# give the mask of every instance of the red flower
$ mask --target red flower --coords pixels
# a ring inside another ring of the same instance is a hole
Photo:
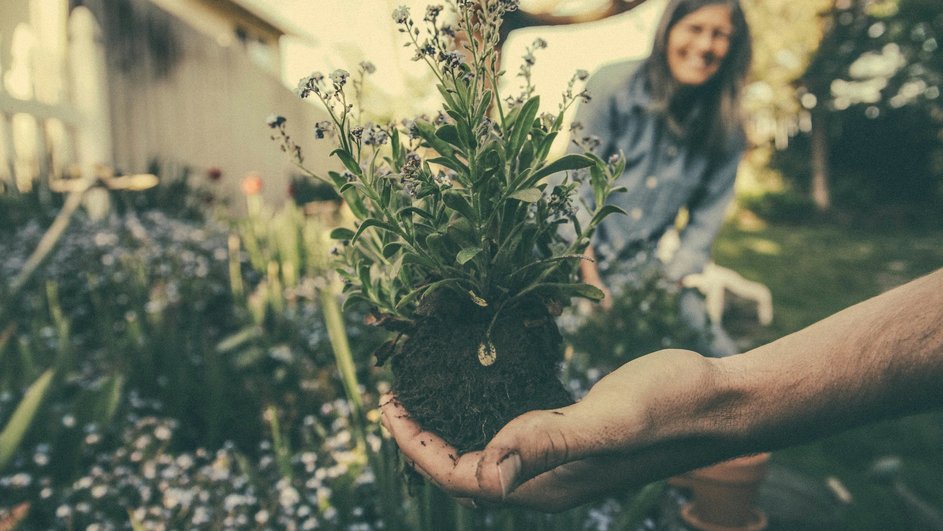
[[[260,175],[254,172],[246,175],[246,177],[242,180],[241,187],[243,193],[248,196],[260,194],[263,188],[263,181]]]

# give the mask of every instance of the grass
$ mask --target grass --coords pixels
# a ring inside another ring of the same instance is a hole
[[[775,317],[770,327],[760,327],[741,304],[735,304],[729,325],[731,332],[750,346],[769,341],[800,329],[842,309],[943,266],[943,231],[902,227],[870,230],[820,223],[803,226],[776,226],[757,223],[733,222],[725,228],[715,245],[714,256],[718,264],[734,269],[747,278],[765,283],[773,294]],[[882,483],[868,472],[875,460],[887,456],[899,456],[903,464],[901,477],[906,485],[937,512],[943,511],[943,412],[938,411],[870,425],[813,443],[777,452],[773,461],[823,482],[828,477],[837,477],[853,495],[853,501],[841,510],[843,529],[924,529],[928,527],[888,484]]]

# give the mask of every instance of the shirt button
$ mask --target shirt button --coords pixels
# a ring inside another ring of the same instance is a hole
[[[640,220],[643,214],[643,212],[641,208],[635,207],[637,208],[633,208],[630,212],[630,216],[631,216],[633,220]]]
[[[650,176],[645,180],[646,187],[650,189],[654,189],[657,185],[658,183],[658,179],[654,176]]]
[[[678,154],[678,149],[677,147],[673,145],[669,145],[668,147],[667,145],[665,152],[668,157],[673,158],[677,156]]]

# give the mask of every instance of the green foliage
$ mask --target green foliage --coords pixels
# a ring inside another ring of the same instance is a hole
[[[332,119],[315,125],[316,136],[333,136],[339,146],[333,153],[346,171],[328,172],[326,177],[306,170],[311,176],[334,186],[347,202],[356,219],[355,226],[334,231],[332,237],[342,241],[340,274],[344,279],[348,303],[362,302],[395,319],[413,320],[422,297],[443,288],[493,310],[494,317],[529,294],[565,303],[572,297],[602,298],[599,290],[576,282],[575,266],[596,224],[618,209],[602,207],[620,170],[618,159],[607,163],[590,153],[549,160],[550,145],[561,129],[563,112],[585,93],[573,94],[573,79],[557,114],[540,114],[538,97],[503,98],[496,91],[501,74],[497,54],[498,29],[509,3],[493,0],[454,5],[454,26],[436,6],[427,9],[422,29],[402,7],[393,16],[415,52],[414,59],[425,61],[434,72],[443,107],[436,119],[421,118],[398,125],[360,124],[358,110],[348,102],[358,100],[363,78],[374,69],[364,62],[350,85],[350,73],[339,69],[326,77],[317,72],[298,83],[301,97],[316,95]],[[584,227],[577,222],[573,205],[577,192],[577,176],[588,173],[598,202]],[[301,165],[299,150],[284,133],[284,118],[274,117],[269,121],[284,149]],[[560,224],[574,223],[576,238],[568,243],[557,233]],[[559,185],[548,185],[543,178],[561,171],[569,174]],[[456,30],[475,37],[462,45],[454,37]]]
[[[806,223],[818,215],[814,204],[808,196],[789,191],[781,192],[766,192],[759,194],[738,197],[738,205],[750,211],[767,221],[785,224],[795,224]]]
[[[878,220],[874,215],[876,208],[888,214],[880,217],[881,222],[928,225],[939,224],[943,219],[943,147],[937,138],[939,131],[925,111],[917,107],[890,109],[875,118],[868,118],[859,106],[831,113],[828,120],[830,180],[833,205],[843,214],[857,221],[871,224]],[[792,139],[787,149],[773,153],[769,164],[781,172],[792,190],[807,193],[811,189],[810,136],[803,134]],[[782,197],[794,205],[768,203],[760,207],[802,207],[794,200]]]
[[[809,65],[796,81],[800,96],[806,92],[803,102],[817,122],[827,129],[833,200],[836,206],[859,210],[888,205],[939,211],[943,202],[943,135],[943,56],[938,49],[943,38],[943,4],[936,0],[867,0],[856,2],[837,2],[822,17],[826,31]],[[778,156],[773,160],[800,190],[808,185],[809,138],[802,134],[790,146],[791,153]]]
[[[51,368],[32,384],[24,395],[21,401],[0,433],[0,471],[2,471],[14,454],[31,424],[41,404],[47,393],[55,373]]]
[[[632,267],[632,275],[620,283],[620,291],[614,294],[612,308],[606,311],[594,312],[571,331],[565,334],[574,351],[575,364],[581,369],[577,373],[589,373],[598,377],[636,358],[664,348],[684,348],[700,351],[705,342],[705,333],[692,328],[682,320],[679,314],[680,287],[663,276],[662,267],[655,262],[642,263]]]

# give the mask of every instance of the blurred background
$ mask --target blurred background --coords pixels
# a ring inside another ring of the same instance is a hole
[[[339,305],[326,235],[339,216],[332,196],[302,177],[270,138],[266,117],[278,113],[311,168],[333,168],[329,143],[315,143],[311,128],[327,114],[293,94],[298,79],[315,70],[349,69],[366,60],[377,66],[364,89],[364,116],[379,123],[438,111],[438,96],[426,65],[412,62],[389,13],[403,3],[422,14],[426,1],[370,0],[1,0],[0,22],[0,529],[336,529],[439,529],[458,528],[639,529],[663,524],[658,503],[643,506],[630,493],[550,518],[512,510],[473,514],[449,503],[428,487],[406,493],[395,452],[376,424],[375,400],[389,376],[369,359],[383,335]],[[840,309],[943,266],[943,5],[937,0],[742,0],[754,35],[754,61],[746,98],[750,147],[738,175],[738,197],[714,250],[715,263],[730,273],[717,316],[745,349],[790,333]],[[931,413],[871,426],[773,455],[776,478],[763,492],[764,507],[782,529],[943,529],[943,414]],[[539,36],[550,45],[537,53],[532,77],[545,107],[555,108],[573,71],[646,56],[665,0],[525,0],[503,29],[504,92],[516,93],[525,49]],[[644,274],[622,303],[629,318],[608,322],[584,318],[570,329],[565,375],[577,395],[609,369],[653,349],[684,345],[669,286]]]

